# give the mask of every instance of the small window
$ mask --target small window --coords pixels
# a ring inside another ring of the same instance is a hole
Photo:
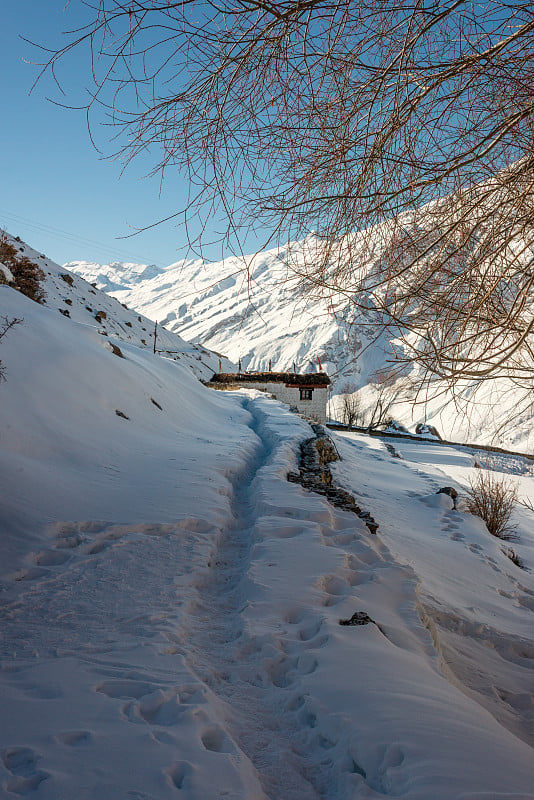
[[[312,396],[313,390],[311,389],[300,389],[300,400],[312,400]]]

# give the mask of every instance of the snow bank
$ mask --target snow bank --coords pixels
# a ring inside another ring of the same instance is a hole
[[[154,356],[151,352],[120,342],[123,359],[109,350],[109,340],[90,326],[71,322],[6,287],[0,287],[0,313],[24,319],[2,342],[2,359],[7,371],[7,381],[1,388],[3,427],[0,458],[3,478],[2,507],[4,525],[9,531],[42,531],[47,524],[63,520],[103,520],[107,522],[171,522],[179,518],[201,516],[215,526],[226,522],[228,515],[228,474],[238,468],[246,454],[248,430],[244,425],[244,414],[236,408],[227,419],[228,396],[205,389],[186,366]],[[18,549],[18,534],[13,535],[8,552]],[[202,490],[202,510],[195,487]]]

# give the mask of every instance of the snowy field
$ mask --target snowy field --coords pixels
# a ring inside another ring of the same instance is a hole
[[[436,490],[453,484],[462,494],[475,459],[465,450],[425,443],[381,440],[350,433],[333,435],[343,460],[332,466],[334,476],[381,525],[374,536],[359,518],[285,478],[296,469],[300,442],[312,435],[309,425],[281,405],[253,392],[213,392],[196,381],[190,363],[161,358],[129,342],[120,342],[124,358],[117,357],[94,327],[35,304],[11,289],[0,286],[0,314],[24,318],[0,343],[8,381],[0,386],[0,522],[1,540],[0,797],[28,796],[37,800],[308,800],[534,800],[533,716],[534,660],[534,517],[526,510],[516,512],[519,540],[513,544],[528,570],[513,565],[481,523]],[[527,468],[515,467],[522,494],[534,498],[534,481]],[[339,626],[356,611],[366,612],[374,622],[363,626]]]

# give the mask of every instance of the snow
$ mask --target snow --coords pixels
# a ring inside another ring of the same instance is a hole
[[[3,282],[4,282],[8,283],[13,281],[14,279],[13,275],[7,266],[0,262],[0,270],[1,276],[3,279],[2,283]]]
[[[179,361],[154,355],[150,347],[109,334],[127,310],[109,298],[108,336],[80,311],[80,321],[60,315],[49,283],[46,306],[37,305],[7,286],[0,286],[0,314],[25,320],[2,339],[0,354],[8,380],[0,386],[0,539],[2,546],[0,573],[0,797],[29,795],[38,800],[129,798],[136,800],[375,800],[386,797],[428,800],[534,800],[533,681],[534,542],[531,511],[517,510],[518,541],[513,543],[528,570],[516,567],[480,523],[437,489],[454,485],[462,495],[475,461],[470,450],[429,442],[332,432],[343,460],[331,466],[334,476],[381,525],[374,536],[356,515],[330,505],[326,498],[287,481],[287,472],[298,471],[299,444],[313,434],[308,423],[257,391],[216,392],[200,384],[191,367],[199,353],[185,343]],[[534,499],[533,475],[525,458],[498,456],[491,466],[515,473],[522,495]],[[359,610],[375,621],[358,627],[338,625]],[[123,359],[112,352],[108,343],[119,343]]]
[[[114,343],[125,342],[150,351],[154,350],[154,318],[149,318],[131,309],[80,277],[55,263],[20,240],[0,230],[1,234],[23,255],[39,266],[45,275],[43,286],[45,293],[44,305],[51,310],[79,323],[90,326],[101,336]],[[188,365],[192,372],[202,380],[209,380],[215,371],[228,370],[234,367],[233,363],[202,346],[192,344],[158,324],[156,335],[156,347],[164,356]],[[150,277],[154,272],[147,269],[147,273]]]
[[[306,294],[305,282],[299,274],[299,266],[308,247],[314,248],[315,237],[310,237],[304,243],[292,243],[290,263],[295,267],[294,273],[285,264],[286,252],[275,249],[240,258],[231,258],[215,263],[205,263],[199,260],[183,261],[164,267],[118,263],[103,265],[79,261],[68,263],[67,267],[118,299],[163,324],[186,339],[224,353],[244,370],[265,370],[271,361],[272,370],[309,372],[318,369],[319,361],[331,378],[333,392],[329,408],[332,418],[342,420],[341,393],[358,391],[363,411],[374,407],[377,389],[373,386],[375,371],[390,371],[398,344],[391,333],[384,332],[371,306],[365,316],[346,293],[324,297]],[[399,395],[391,415],[413,432],[417,424],[433,424],[447,440],[500,446],[522,452],[531,452],[534,445],[534,432],[532,398],[512,382],[501,379],[478,386],[469,380],[459,386],[455,401],[445,383],[434,388],[427,397],[420,394],[414,404],[413,389],[407,402]]]

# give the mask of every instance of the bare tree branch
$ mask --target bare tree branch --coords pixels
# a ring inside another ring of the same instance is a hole
[[[526,393],[534,390],[534,94],[534,6],[525,2],[472,3],[465,0],[282,0],[211,0],[207,2],[152,0],[97,0],[88,26],[72,32],[66,46],[49,54],[42,69],[57,71],[75,51],[89,51],[93,83],[87,105],[89,114],[106,109],[117,133],[117,153],[125,164],[147,149],[154,154],[154,173],[185,168],[193,188],[187,205],[176,213],[204,219],[221,214],[229,221],[221,239],[228,248],[239,248],[239,238],[260,224],[271,230],[270,242],[286,243],[316,232],[315,246],[288,255],[288,265],[314,293],[346,296],[357,310],[374,307],[403,347],[404,357],[416,365],[421,381],[443,380],[453,386],[465,377],[480,382],[502,376],[518,381]]]

